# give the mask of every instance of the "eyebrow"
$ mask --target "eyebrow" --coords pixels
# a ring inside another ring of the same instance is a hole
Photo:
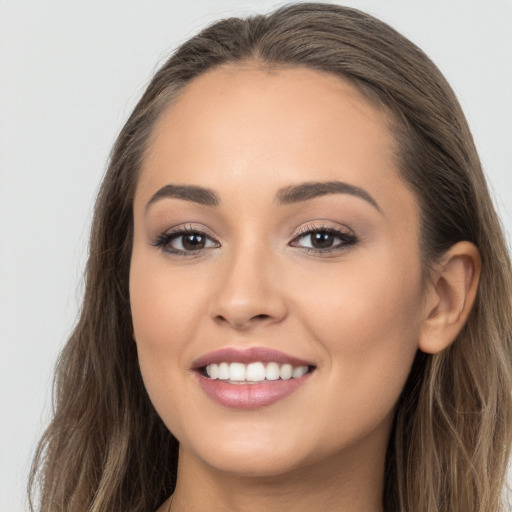
[[[150,199],[146,205],[146,212],[152,204],[161,199],[166,198],[175,198],[193,202],[208,206],[217,206],[220,204],[220,200],[217,194],[212,190],[198,186],[186,185],[178,185],[168,184],[158,190]]]
[[[309,200],[318,197],[331,194],[348,194],[363,199],[381,212],[379,205],[373,197],[363,189],[340,181],[329,181],[327,182],[308,182],[297,185],[292,185],[278,190],[275,197],[275,203],[278,205],[287,205]],[[158,190],[150,199],[146,205],[146,212],[152,204],[164,198],[175,198],[208,206],[218,206],[220,203],[220,198],[213,190],[199,186],[189,185],[180,185],[168,184]]]
[[[287,205],[312,199],[318,197],[331,194],[348,194],[365,200],[380,212],[381,212],[379,205],[371,195],[363,189],[340,181],[330,181],[326,182],[309,182],[280,189],[276,195],[276,203],[279,205]]]

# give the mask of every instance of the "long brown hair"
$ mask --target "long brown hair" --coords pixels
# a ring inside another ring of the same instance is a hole
[[[425,269],[457,241],[468,240],[480,249],[483,272],[476,301],[467,323],[451,347],[436,355],[418,353],[399,401],[388,451],[383,502],[386,511],[460,512],[496,512],[502,509],[501,496],[512,439],[511,355],[512,351],[512,303],[511,266],[504,239],[465,117],[447,81],[423,52],[389,26],[360,11],[331,4],[305,3],[283,7],[268,15],[220,20],[183,44],[157,72],[118,137],[96,203],[86,275],[86,287],[80,319],[58,361],[54,391],[54,417],[41,440],[34,459],[29,487],[32,510],[77,512],[152,511],[173,491],[176,479],[178,442],[159,419],[146,393],[139,370],[131,322],[128,283],[132,237],[132,203],[140,167],[154,124],[162,112],[191,80],[218,65],[250,62],[267,67],[300,66],[332,73],[352,83],[370,102],[388,110],[397,144],[397,164],[402,177],[414,191],[421,208],[421,251]]]

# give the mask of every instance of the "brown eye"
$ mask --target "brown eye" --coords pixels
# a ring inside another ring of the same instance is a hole
[[[320,232],[310,234],[311,246],[318,249],[330,248],[334,244],[335,238],[332,233]]]
[[[165,249],[170,252],[182,253],[200,251],[204,249],[219,246],[211,238],[200,232],[180,232],[176,233],[170,234],[164,245]]]
[[[184,250],[191,251],[205,248],[206,242],[206,237],[200,234],[193,233],[195,234],[190,234],[182,235],[176,238],[183,238],[181,243]]]
[[[310,229],[294,239],[290,245],[304,249],[307,251],[311,251],[319,253],[327,253],[333,251],[342,250],[357,243],[358,239],[354,234],[346,232],[333,228],[319,228],[315,229]]]
[[[178,255],[193,255],[207,249],[220,247],[219,243],[215,241],[209,236],[202,232],[187,228],[175,230],[171,232],[164,233],[157,238],[153,245],[160,248],[163,252]]]

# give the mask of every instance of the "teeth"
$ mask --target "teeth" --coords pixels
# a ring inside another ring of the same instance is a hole
[[[206,373],[212,380],[216,379],[239,382],[260,382],[264,380],[271,381],[280,380],[288,380],[292,378],[299,378],[305,375],[308,371],[308,366],[300,366],[294,367],[289,364],[283,364],[281,365],[276,362],[270,362],[265,364],[261,362],[255,362],[247,365],[239,362],[233,362],[231,363],[223,362],[219,364],[211,364],[206,367]]]
[[[239,381],[245,381],[246,379],[246,365],[239,363],[234,362],[230,364],[229,369],[229,378],[230,380]]]
[[[266,379],[272,381],[279,379],[279,373],[280,369],[278,364],[274,362],[271,362],[267,364],[266,369]]]
[[[266,373],[265,366],[260,362],[255,362],[247,365],[246,376],[246,380],[251,381],[258,382],[264,380],[266,377]]]
[[[208,365],[206,368],[207,373],[210,378],[213,379],[217,379],[218,377],[218,365],[214,364],[215,365]]]
[[[293,369],[292,365],[288,364],[283,364],[280,369],[280,378],[283,380],[287,380],[291,378],[292,378],[293,373]]]
[[[219,364],[218,369],[218,379],[225,380],[229,380],[230,378],[230,371],[229,364],[224,362]]]
[[[292,374],[292,378],[299,378],[306,374],[308,370],[309,369],[305,366],[301,366],[299,367],[293,368]]]

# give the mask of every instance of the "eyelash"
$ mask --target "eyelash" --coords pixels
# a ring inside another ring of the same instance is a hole
[[[161,249],[164,253],[173,255],[174,256],[182,256],[187,257],[198,255],[208,249],[202,249],[191,251],[185,251],[169,248],[170,243],[174,240],[190,234],[199,235],[206,238],[206,239],[213,240],[216,245],[220,243],[216,241],[209,234],[202,230],[191,226],[182,226],[160,234],[152,244],[152,245]]]
[[[358,243],[358,239],[354,233],[348,231],[343,231],[340,229],[330,226],[306,226],[300,229],[296,237],[293,239],[291,243],[304,237],[319,233],[331,235],[340,240],[338,244],[332,247],[322,249],[311,247],[300,247],[306,252],[310,254],[323,255],[334,252],[338,252],[343,250]]]
[[[325,255],[329,253],[341,251],[358,243],[358,239],[353,233],[340,230],[331,226],[304,226],[289,244],[293,247],[299,247],[308,254]],[[161,249],[165,253],[175,256],[192,257],[201,254],[212,247],[189,251],[178,250],[169,248],[170,243],[175,240],[188,234],[199,235],[213,242],[217,247],[221,245],[214,239],[209,234],[202,230],[191,226],[182,226],[159,235],[151,245]],[[312,235],[316,233],[320,233],[334,236],[341,241],[333,247],[321,249],[312,247],[304,247],[292,245],[292,243],[305,237]]]

